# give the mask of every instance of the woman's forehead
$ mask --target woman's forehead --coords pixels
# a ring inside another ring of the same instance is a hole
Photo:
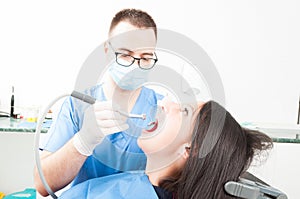
[[[205,105],[205,102],[203,102],[199,101],[198,103],[197,101],[197,110],[198,108],[200,112],[201,108]]]

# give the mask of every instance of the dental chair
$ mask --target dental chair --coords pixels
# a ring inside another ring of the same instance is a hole
[[[232,181],[227,182],[224,186],[226,192],[231,195],[234,196],[241,198],[248,199],[286,199],[288,198],[286,194],[285,194],[279,190],[272,187],[258,178],[252,174],[248,172],[247,172],[241,176],[239,181],[238,182]]]

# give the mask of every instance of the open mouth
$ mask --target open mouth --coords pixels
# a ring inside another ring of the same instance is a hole
[[[158,121],[156,118],[156,121],[152,122],[148,125],[151,127],[145,130],[145,131],[149,133],[150,133],[156,130],[158,126]]]
[[[153,133],[151,135],[155,134],[152,132],[157,132],[157,134],[164,125],[165,120],[166,116],[165,111],[164,113],[163,107],[159,106],[155,106],[150,110],[149,117],[147,117],[148,122],[149,121],[147,125],[143,131],[143,132],[147,134]]]

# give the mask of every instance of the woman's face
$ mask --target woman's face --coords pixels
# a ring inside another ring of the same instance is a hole
[[[143,130],[141,135],[138,140],[138,144],[144,152],[148,155],[154,153],[161,153],[165,155],[176,152],[182,145],[190,143],[195,117],[198,113],[200,109],[200,104],[192,106],[192,105],[180,105],[171,101],[167,99],[164,99],[161,104],[161,109],[157,114],[155,123],[147,130]]]

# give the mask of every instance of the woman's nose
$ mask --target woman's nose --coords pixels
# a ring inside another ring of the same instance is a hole
[[[176,103],[172,101],[170,97],[168,96],[167,96],[161,101],[160,105],[162,108],[164,112],[168,113],[174,110],[178,110],[179,108],[179,104]]]

